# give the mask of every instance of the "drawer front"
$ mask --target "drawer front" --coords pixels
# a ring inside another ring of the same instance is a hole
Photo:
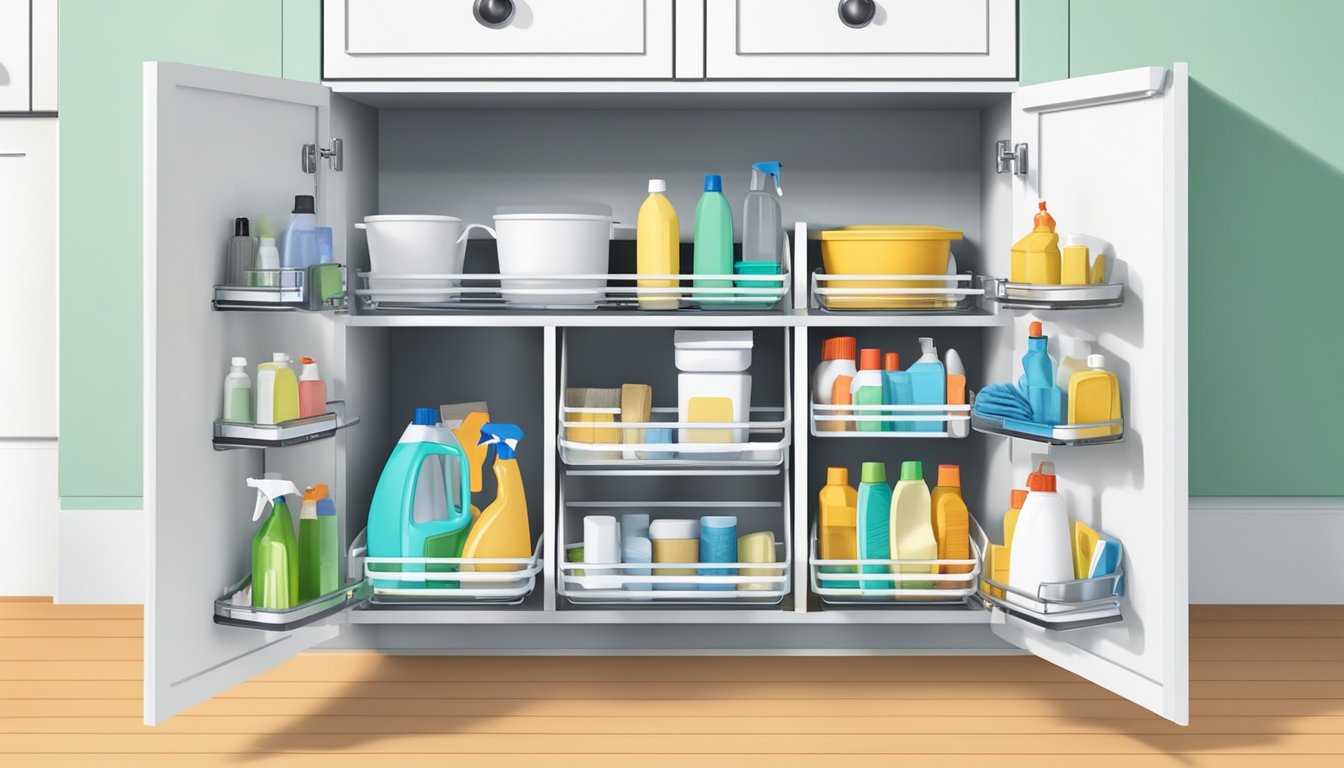
[[[1014,78],[1016,74],[1016,7],[1012,0],[876,0],[876,11],[870,23],[858,28],[847,27],[841,18],[836,0],[709,0],[707,26],[708,76],[713,77],[902,79],[909,78]]]
[[[0,0],[0,112],[25,112],[30,110],[30,27],[29,0]]]
[[[672,77],[673,0],[623,0],[609,3],[575,2],[571,0],[513,0],[513,17],[496,29],[475,18],[475,0],[327,0],[324,5],[324,79],[396,78],[413,79],[524,79]]]

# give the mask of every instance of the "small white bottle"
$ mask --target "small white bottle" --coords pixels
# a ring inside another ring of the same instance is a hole
[[[245,423],[253,423],[254,417],[252,380],[246,371],[247,362],[246,357],[232,357],[231,362],[231,369],[224,382],[223,418],[227,421]]]

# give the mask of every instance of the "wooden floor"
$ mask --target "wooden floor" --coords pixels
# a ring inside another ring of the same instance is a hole
[[[0,766],[302,766],[380,768],[531,765],[540,768],[753,766],[849,768],[907,766],[1344,766],[1344,607],[1194,607],[1191,625],[1192,726],[1177,727],[1035,658],[553,659],[467,659],[316,653],[306,655],[155,728],[141,726],[141,616],[139,607],[55,606],[46,601],[0,600]]]

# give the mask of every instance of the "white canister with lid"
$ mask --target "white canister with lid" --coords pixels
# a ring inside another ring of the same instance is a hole
[[[678,370],[685,372],[721,372],[734,373],[749,370],[752,361],[753,332],[749,330],[726,331],[679,330],[674,333],[675,361]]]
[[[699,564],[700,525],[699,520],[661,519],[651,522],[649,529],[649,538],[652,543],[652,563]],[[653,576],[696,576],[697,570],[693,568],[653,568]],[[695,590],[699,587],[693,583],[656,583],[653,589],[666,591],[683,590]]]
[[[678,379],[679,421],[685,423],[748,423],[750,416],[752,378],[750,374],[726,373],[680,373]],[[678,431],[678,443],[682,445],[700,443],[747,443],[749,430],[744,426],[729,428],[705,428],[681,427]],[[682,458],[706,457],[706,454],[682,452]],[[732,458],[714,453],[713,458]]]

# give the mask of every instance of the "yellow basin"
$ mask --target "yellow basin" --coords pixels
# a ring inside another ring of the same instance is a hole
[[[960,231],[933,226],[889,225],[885,226],[854,226],[822,231],[820,235],[823,265],[827,275],[946,275],[951,241],[963,239]],[[871,295],[833,296],[822,299],[823,306],[841,309],[900,309],[945,308],[956,305],[955,296],[930,294],[911,297]],[[928,288],[951,287],[956,285],[943,281],[895,280],[823,281],[823,287],[854,289],[877,288]]]

